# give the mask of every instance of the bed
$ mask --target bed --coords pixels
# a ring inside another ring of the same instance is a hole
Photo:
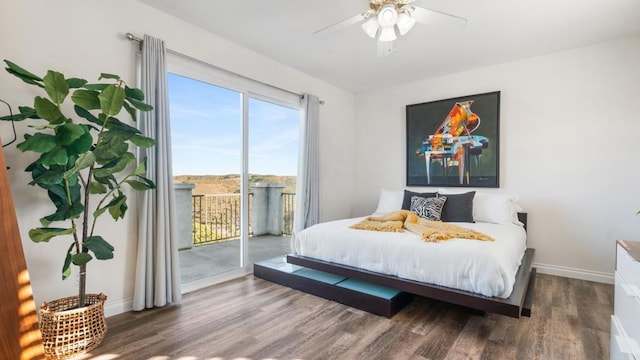
[[[364,218],[343,219],[315,225],[296,234],[292,240],[293,253],[286,258],[289,263],[391,287],[414,294],[445,301],[483,311],[517,317],[530,314],[532,289],[536,271],[532,266],[535,251],[526,247],[526,214],[520,212],[513,196],[501,194],[475,194],[475,199],[472,205],[474,222],[451,222],[463,227],[479,231],[492,237],[496,241],[483,241],[463,239],[453,239],[437,243],[425,243],[417,234],[407,231],[401,233],[358,230],[349,227]],[[396,191],[392,206],[385,206],[384,189],[376,213],[380,214],[398,208],[399,195]],[[416,194],[404,191],[404,199]],[[449,194],[450,200],[455,198],[454,194]],[[451,205],[461,205],[452,200]]]

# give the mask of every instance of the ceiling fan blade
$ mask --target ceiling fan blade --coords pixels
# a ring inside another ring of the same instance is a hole
[[[364,14],[359,14],[334,24],[321,29],[314,32],[314,35],[324,35],[332,33],[343,29],[347,27],[361,22],[365,19]]]
[[[442,25],[462,28],[466,26],[467,19],[453,15],[437,11],[414,6],[412,6],[411,15],[417,22],[428,25]]]
[[[390,55],[395,52],[396,52],[396,50],[393,46],[393,41],[378,41],[377,44],[377,55],[380,56],[386,56]]]

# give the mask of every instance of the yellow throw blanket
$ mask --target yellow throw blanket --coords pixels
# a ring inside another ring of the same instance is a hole
[[[495,241],[492,237],[471,229],[464,228],[456,225],[437,221],[430,221],[420,217],[408,210],[401,210],[377,217],[371,216],[358,223],[351,226],[354,229],[390,232],[402,232],[406,229],[419,235],[425,242],[439,242],[455,238],[482,240],[485,241]]]

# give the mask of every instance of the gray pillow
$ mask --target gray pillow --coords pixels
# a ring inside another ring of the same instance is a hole
[[[450,194],[442,195],[438,194],[439,197],[446,196],[447,200],[442,211],[441,218],[443,222],[467,222],[471,223],[475,222],[473,216],[473,199],[475,195],[475,191],[459,194]]]
[[[417,196],[425,198],[428,198],[437,197],[438,193],[434,192],[420,193],[407,190],[404,190],[404,194],[403,201],[401,209],[406,210],[410,210],[411,202],[413,196]]]

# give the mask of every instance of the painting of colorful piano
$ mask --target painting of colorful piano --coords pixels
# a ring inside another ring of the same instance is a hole
[[[407,105],[406,110],[407,152],[407,186],[474,187],[499,187],[499,131],[500,91],[491,92],[423,103]]]

